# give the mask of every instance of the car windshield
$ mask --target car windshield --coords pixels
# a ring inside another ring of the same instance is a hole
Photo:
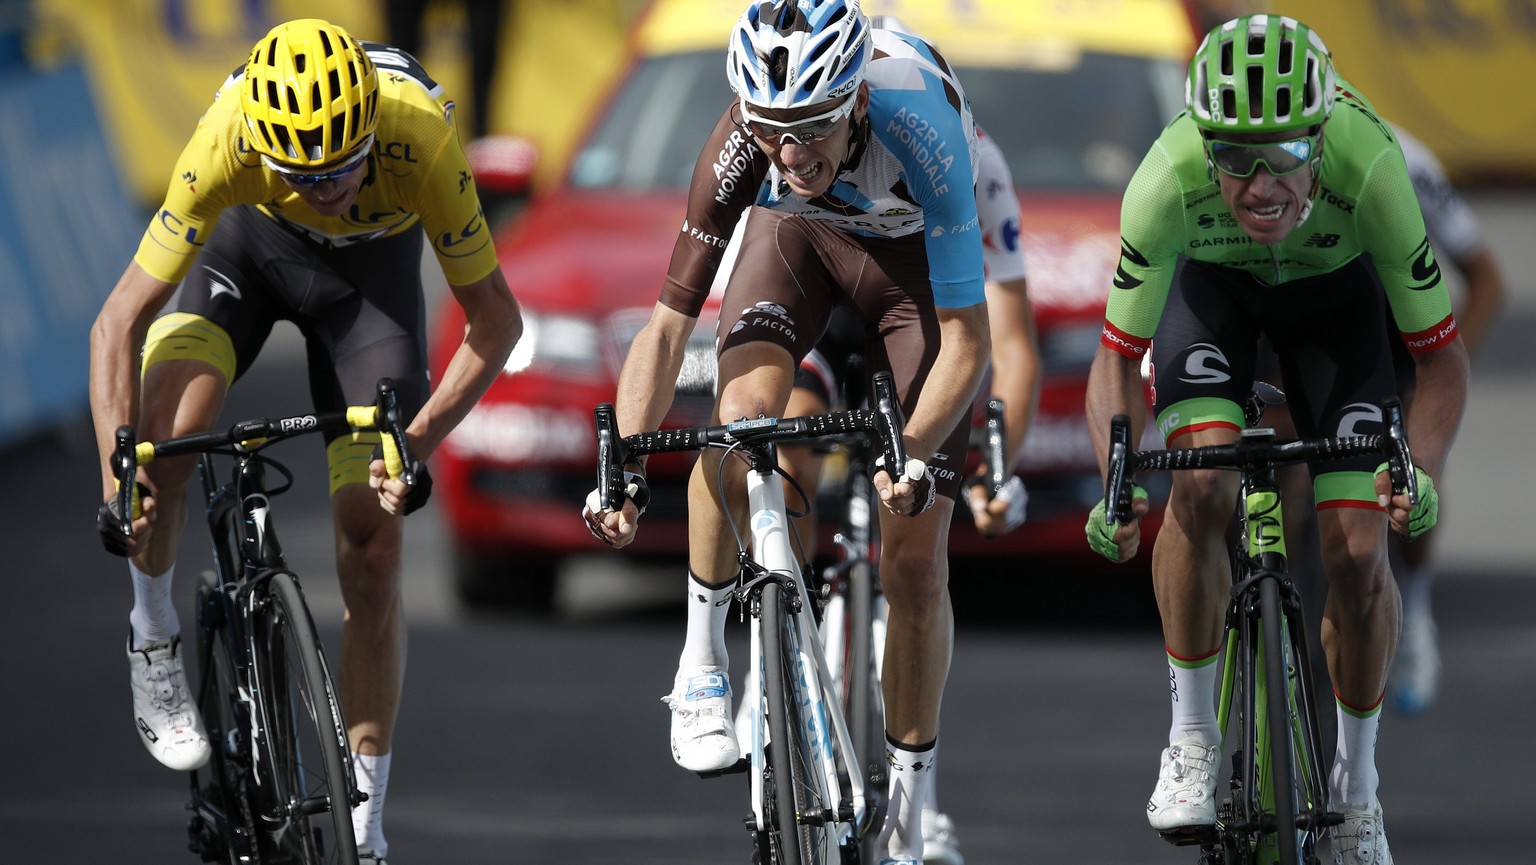
[[[1069,69],[957,66],[978,122],[1002,146],[1020,192],[1122,191],[1150,144],[1182,106],[1183,69],[1171,61],[1084,52]],[[571,163],[570,183],[577,188],[618,188],[637,192],[686,189],[701,144],[731,99],[718,51],[650,57],[639,64],[612,101],[596,130]]]

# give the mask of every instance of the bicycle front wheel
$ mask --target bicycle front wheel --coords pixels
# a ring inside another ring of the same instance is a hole
[[[232,863],[250,861],[254,855],[250,772],[249,725],[244,719],[248,717],[237,685],[228,614],[229,604],[216,573],[206,571],[200,575],[196,607],[199,681],[196,700],[212,746],[212,756],[207,765],[190,773],[192,818],[188,822],[189,846],[205,861]]]
[[[1279,586],[1274,578],[1259,580],[1259,600],[1266,727],[1265,734],[1268,764],[1262,783],[1267,782],[1264,798],[1273,806],[1276,860],[1281,865],[1296,865],[1300,864],[1295,761],[1293,750],[1291,702],[1289,698],[1288,654],[1285,650],[1288,634],[1279,597]]]
[[[770,579],[761,592],[762,643],[769,729],[767,794],[774,806],[774,822],[770,838],[776,865],[832,865],[840,860],[835,828],[837,802],[831,801],[820,765],[821,750],[828,747],[825,719],[810,716],[820,699],[801,699],[817,682],[817,677],[805,669],[797,621],[783,602],[782,586]]]
[[[259,746],[268,785],[262,800],[257,833],[264,862],[299,863],[306,865],[355,865],[358,860],[351,818],[354,784],[346,731],[336,694],[310,614],[293,577],[279,572],[269,579],[252,624],[257,681],[265,698],[259,702],[264,713]]]

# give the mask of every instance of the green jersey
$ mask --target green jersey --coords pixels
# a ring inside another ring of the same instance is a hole
[[[1157,139],[1130,182],[1121,205],[1122,254],[1107,307],[1102,344],[1137,360],[1148,352],[1181,257],[1238,269],[1282,293],[1287,282],[1331,273],[1364,254],[1370,255],[1406,344],[1413,353],[1431,351],[1449,343],[1457,335],[1449,295],[1430,246],[1412,184],[1394,134],[1369,104],[1341,82],[1335,107],[1325,127],[1318,187],[1310,214],[1278,244],[1264,245],[1251,241],[1225,202],[1204,153],[1200,130],[1186,113],[1176,118]]]

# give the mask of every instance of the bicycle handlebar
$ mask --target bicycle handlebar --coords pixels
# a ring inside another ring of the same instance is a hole
[[[136,479],[136,469],[157,459],[211,451],[232,445],[251,452],[283,439],[319,431],[380,431],[387,473],[390,478],[401,479],[409,486],[415,483],[414,464],[405,435],[403,417],[393,379],[387,377],[379,379],[377,402],[372,406],[356,406],[337,411],[276,418],[261,418],[238,421],[222,432],[205,432],[176,437],[158,442],[137,442],[133,426],[125,424],[116,430],[116,447],[112,461],[118,476],[118,526],[125,536],[132,537],[132,521],[141,514]]]
[[[1386,459],[1394,493],[1407,493],[1411,504],[1417,504],[1418,492],[1401,404],[1395,397],[1381,402],[1385,434],[1319,438],[1276,443],[1272,438],[1244,437],[1231,444],[1136,452],[1130,448],[1130,420],[1125,414],[1115,415],[1111,422],[1110,452],[1106,476],[1105,501],[1114,503],[1113,507],[1106,507],[1106,524],[1128,523],[1132,517],[1131,500],[1134,476],[1139,472],[1212,468],[1244,471],[1317,460],[1332,460],[1377,453]]]
[[[880,441],[885,467],[898,474],[908,461],[902,437],[904,422],[890,373],[882,371],[873,376],[874,397],[872,409],[857,409],[793,418],[742,419],[725,425],[645,432],[619,437],[613,403],[600,403],[594,410],[598,455],[598,491],[604,508],[617,511],[622,507],[626,488],[623,466],[633,459],[657,453],[680,452],[753,443],[801,440],[855,433],[872,433]]]

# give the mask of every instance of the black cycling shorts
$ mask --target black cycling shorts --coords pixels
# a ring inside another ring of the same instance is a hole
[[[745,225],[740,251],[723,298],[716,337],[720,353],[745,342],[767,341],[784,347],[798,365],[823,336],[835,307],[848,307],[863,334],[867,373],[890,370],[903,413],[910,418],[921,386],[937,356],[939,347],[937,312],[928,278],[928,264],[922,234],[899,238],[875,238],[852,235],[825,223],[754,207]],[[929,463],[935,474],[937,493],[955,500],[962,478],[970,427],[967,416],[953,429]]]
[[[1299,436],[1377,434],[1383,430],[1379,402],[1398,393],[1390,343],[1400,337],[1389,330],[1384,291],[1367,255],[1330,273],[1274,286],[1263,284],[1245,271],[1186,259],[1179,264],[1154,340],[1153,370],[1154,404],[1158,428],[1166,441],[1199,429],[1217,426],[1239,429],[1243,426],[1241,403],[1248,398],[1259,364],[1261,339],[1273,345],[1290,412]],[[1374,471],[1381,458],[1368,456],[1311,465],[1318,503],[1375,502]]]
[[[420,409],[428,395],[424,295],[421,277],[423,236],[419,228],[388,237],[341,247],[327,246],[247,205],[226,209],[212,236],[162,312],[145,347],[145,366],[179,357],[206,360],[224,370],[231,384],[251,366],[277,321],[291,321],[306,339],[309,383],[314,410],[322,412],[375,403],[377,381],[386,375],[394,379],[407,419]],[[343,483],[366,482],[366,462],[378,435],[326,434],[333,492]]]

